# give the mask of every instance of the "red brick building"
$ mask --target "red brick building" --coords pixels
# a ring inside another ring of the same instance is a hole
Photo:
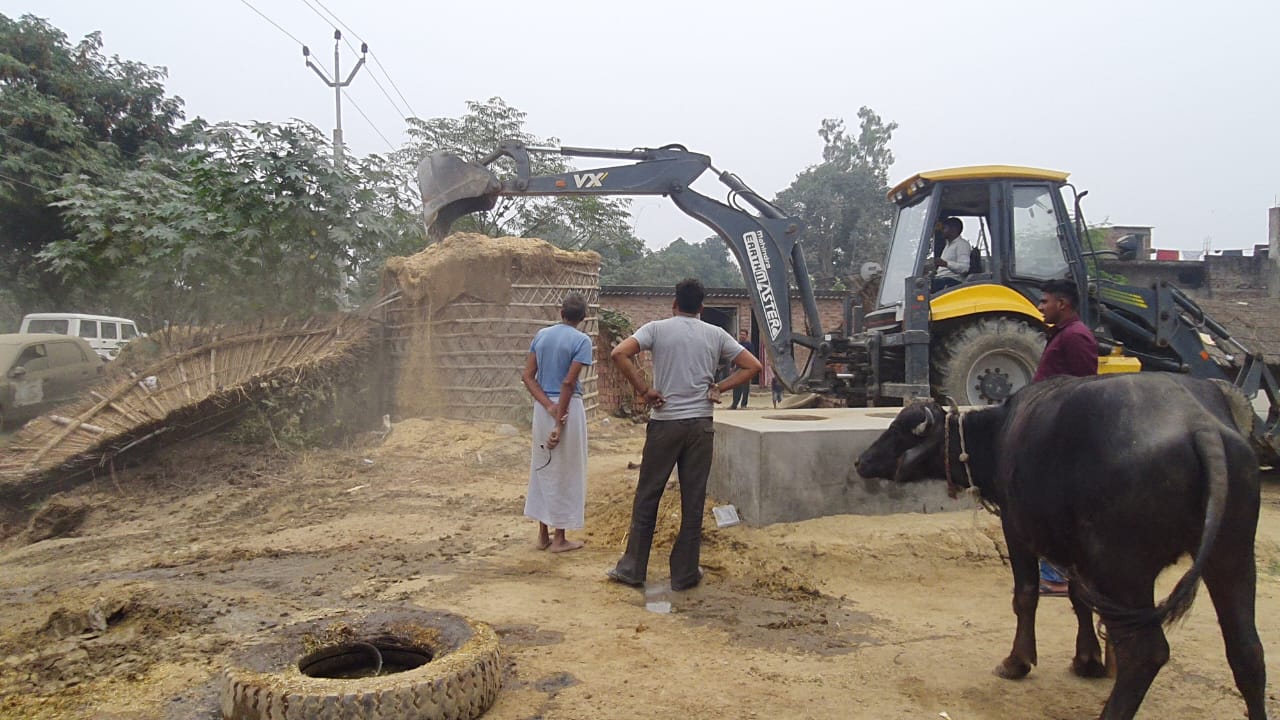
[[[622,313],[628,317],[636,328],[647,322],[671,317],[674,286],[601,286],[599,301],[600,307]],[[736,337],[738,329],[747,330],[752,343],[759,349],[762,331],[751,310],[751,303],[745,288],[708,288],[702,319],[725,329]],[[613,367],[609,355],[611,349],[606,338],[598,338],[595,343],[600,408],[603,412],[613,414],[623,405],[634,400],[632,389]],[[820,318],[825,331],[842,326],[843,304],[847,293],[817,291],[816,297]],[[792,293],[792,327],[802,333],[805,329],[804,313],[798,294]],[[758,386],[767,386],[771,378],[767,370],[753,382]],[[646,353],[638,359],[642,371],[648,373],[649,365]],[[805,359],[803,348],[797,348],[797,363],[802,364]]]

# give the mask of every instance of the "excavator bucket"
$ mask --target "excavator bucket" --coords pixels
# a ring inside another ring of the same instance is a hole
[[[503,183],[483,165],[467,162],[455,155],[444,153],[435,153],[422,160],[418,166],[418,181],[423,203],[423,211],[428,240],[437,240],[446,236],[453,222],[458,218],[470,213],[486,211],[494,207]]]

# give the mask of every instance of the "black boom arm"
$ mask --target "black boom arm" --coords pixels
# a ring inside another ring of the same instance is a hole
[[[456,217],[493,207],[497,196],[600,195],[666,195],[684,212],[711,228],[726,242],[741,268],[755,313],[768,337],[771,365],[783,384],[793,391],[807,388],[813,371],[824,371],[823,357],[828,352],[800,240],[805,225],[799,220],[788,216],[752,190],[734,174],[717,170],[718,179],[730,189],[728,205],[691,190],[691,184],[712,166],[709,156],[691,152],[679,145],[621,150],[566,147],[538,149],[508,140],[478,164],[467,163],[453,155],[437,154],[425,158],[418,168],[429,238],[442,238]],[[553,153],[565,156],[628,160],[632,164],[539,176],[531,175],[529,153]],[[792,327],[790,280],[792,275],[803,307],[809,334],[794,333]],[[515,161],[516,175],[501,180],[485,167],[505,155]],[[808,348],[810,360],[803,375],[796,367],[794,345]],[[736,204],[739,198],[759,214],[754,214]]]

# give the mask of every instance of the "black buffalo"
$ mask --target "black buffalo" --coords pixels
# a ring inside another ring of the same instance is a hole
[[[1115,651],[1116,683],[1100,717],[1106,720],[1131,719],[1170,651],[1162,628],[1188,612],[1202,577],[1216,609],[1231,669],[1252,720],[1265,719],[1265,657],[1256,631],[1254,539],[1260,504],[1258,463],[1240,423],[1250,416],[1239,395],[1212,382],[1165,374],[1143,374],[1055,379],[1021,389],[1004,406],[961,412],[927,401],[905,406],[889,427],[856,461],[860,475],[905,481],[946,477],[952,492],[971,487],[999,511],[1014,577],[1013,608],[1018,620],[1012,651],[995,670],[1002,678],[1023,678],[1037,661],[1033,619],[1038,601],[1038,555],[1070,570],[1070,599],[1079,623],[1073,671],[1080,676],[1100,677],[1106,674],[1090,611],[1100,614]],[[1164,602],[1154,603],[1154,584],[1158,574],[1188,552],[1194,561]]]

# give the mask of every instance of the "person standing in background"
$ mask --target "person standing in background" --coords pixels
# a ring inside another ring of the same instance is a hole
[[[733,387],[733,401],[730,409],[746,408],[748,403],[750,386],[750,381]],[[747,330],[739,330],[738,335],[738,343],[744,350],[756,357],[756,351],[754,346],[749,340],[749,336]]]

